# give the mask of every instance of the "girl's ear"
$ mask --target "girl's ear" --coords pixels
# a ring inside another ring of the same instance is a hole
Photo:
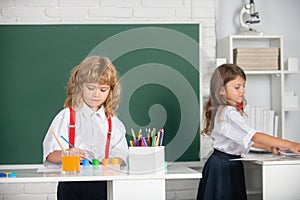
[[[220,95],[223,96],[225,96],[226,95],[226,91],[224,86],[222,86],[220,91]]]

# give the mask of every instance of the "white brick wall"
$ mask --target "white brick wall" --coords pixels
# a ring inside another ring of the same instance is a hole
[[[11,3],[17,7],[23,8],[26,7],[37,7],[35,8],[42,7],[57,7],[59,2],[56,0],[13,0],[15,1],[11,0],[9,1],[14,3]],[[3,1],[8,1],[6,0],[5,0]]]
[[[79,0],[58,0],[60,8],[61,7],[98,7],[100,2],[99,0],[83,0],[85,1]]]
[[[129,22],[137,23],[150,22],[200,22],[202,25],[202,49],[210,61],[214,62],[216,55],[215,0],[84,0],[0,0],[0,24],[41,23],[74,23]],[[42,200],[52,200],[56,199],[56,183],[32,184],[0,184],[0,200],[24,199],[33,200],[37,199]],[[173,200],[178,199],[195,199],[198,185],[198,180],[184,180],[178,181],[169,180],[167,183],[167,199]]]
[[[90,8],[89,10],[88,17],[93,18],[95,17],[100,18],[108,18],[106,17],[113,18],[128,18],[132,17],[133,9],[131,8],[127,8],[111,7],[108,7],[104,8]]]
[[[17,200],[21,199],[24,200],[55,200],[56,198],[56,193],[57,183],[29,183],[25,184],[17,183],[8,183],[6,184],[0,184],[0,200]]]
[[[71,22],[75,23],[116,22],[175,22],[200,22],[202,25],[203,42],[203,48],[207,49],[208,55],[214,61],[216,53],[215,49],[216,45],[215,20],[215,0],[84,0],[86,1],[78,0],[0,0],[0,24],[11,23],[67,23]]]

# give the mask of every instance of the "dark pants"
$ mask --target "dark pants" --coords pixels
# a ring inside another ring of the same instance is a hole
[[[86,200],[84,199],[93,200],[106,200],[107,198],[107,182],[105,181],[81,181],[79,182],[60,182],[58,183],[57,194],[57,199],[60,200]]]
[[[246,193],[244,173],[243,163],[240,161],[229,161],[232,159],[240,158],[240,156],[232,155],[228,154],[215,150],[211,157],[207,161],[203,169],[202,174],[202,178],[199,185],[198,192],[197,200],[246,200],[247,198]]]

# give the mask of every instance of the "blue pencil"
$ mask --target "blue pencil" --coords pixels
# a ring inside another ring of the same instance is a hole
[[[161,133],[160,137],[159,146],[162,146],[164,133],[164,129],[163,130],[162,128],[160,133]]]
[[[72,148],[75,148],[71,143],[62,136],[60,136],[63,140],[69,144]]]

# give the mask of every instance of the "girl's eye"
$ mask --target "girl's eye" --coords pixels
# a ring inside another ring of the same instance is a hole
[[[109,88],[101,88],[101,92],[106,92],[108,89]]]
[[[238,89],[242,88],[241,87],[245,88],[245,85],[238,85],[233,88]]]
[[[96,88],[94,87],[88,86],[87,88],[90,90],[94,90]]]

